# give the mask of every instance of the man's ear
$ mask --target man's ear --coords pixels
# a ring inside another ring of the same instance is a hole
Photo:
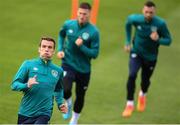
[[[144,6],[142,9],[142,13],[144,14]]]
[[[40,47],[38,47],[38,51],[40,54]]]

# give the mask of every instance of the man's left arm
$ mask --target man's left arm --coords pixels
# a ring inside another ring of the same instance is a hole
[[[91,58],[95,58],[93,59],[97,58],[97,57],[99,53],[99,48],[100,44],[99,46],[100,42],[99,33],[98,31],[96,32],[95,32],[91,39],[91,44],[89,49],[87,46],[86,46],[82,44],[80,47],[80,50],[86,55]]]
[[[159,41],[158,39],[159,44],[166,45],[167,45],[167,46],[171,44],[172,41],[170,33],[165,22],[164,22],[160,28],[160,35],[159,33],[160,37],[159,35]]]
[[[57,84],[55,88],[54,94],[56,102],[58,106],[58,109],[63,103],[64,99],[63,96],[64,98],[63,89],[63,71],[60,75],[60,77]]]

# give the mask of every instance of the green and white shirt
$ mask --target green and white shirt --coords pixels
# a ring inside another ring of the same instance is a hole
[[[97,28],[93,25],[91,23],[87,23],[82,26],[79,25],[77,20],[70,20],[66,21],[60,30],[59,34],[58,43],[58,51],[63,51],[65,52],[65,56],[62,61],[62,63],[67,64],[73,68],[74,69],[82,73],[86,73],[90,72],[91,68],[91,59],[94,58],[94,59],[98,56],[99,52],[99,38],[99,32]],[[75,42],[79,37],[83,39],[83,46],[82,44],[79,48],[75,43]]]
[[[53,101],[54,95],[59,108],[59,106],[63,103],[63,85],[62,87],[63,72],[62,68],[53,64],[51,60],[47,61],[42,60],[44,59],[39,58],[38,59],[28,60],[23,63],[15,76],[11,85],[12,90],[17,91],[22,91],[24,94],[23,98],[22,98],[18,114],[25,115],[23,116],[32,117],[42,115],[47,115],[51,117],[53,106]],[[40,83],[34,85],[30,88],[27,87],[27,83],[28,79],[34,77],[36,74],[36,78],[38,83]]]
[[[171,41],[171,36],[166,25],[165,21],[159,17],[158,16],[154,16],[152,20],[148,22],[142,14],[133,14],[128,17],[126,24],[126,45],[127,45],[131,44],[131,40],[133,43],[132,52],[134,52],[136,53],[147,60],[152,61],[156,60],[158,55],[158,51],[159,45],[170,45],[172,40]],[[159,36],[159,40],[158,41],[154,41],[150,38],[150,34],[154,31],[158,31],[157,32]],[[135,35],[133,39],[133,41],[131,37],[132,31],[132,26],[136,27],[135,28]]]

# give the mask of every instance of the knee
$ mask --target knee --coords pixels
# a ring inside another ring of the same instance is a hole
[[[77,100],[82,101],[84,100],[85,96],[85,92],[82,92],[84,93],[78,94],[76,96]]]
[[[150,82],[150,78],[148,77],[146,77],[148,76],[144,74],[141,79],[143,84],[149,84]]]
[[[141,84],[145,86],[149,86],[150,82],[151,83],[149,79],[145,79],[141,81],[143,82]]]
[[[129,79],[133,79],[132,80],[136,79],[137,75],[137,73],[133,72],[132,71],[129,75]]]

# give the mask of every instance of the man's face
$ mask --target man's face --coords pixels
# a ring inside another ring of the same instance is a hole
[[[55,52],[54,45],[55,44],[51,41],[43,40],[41,42],[41,46],[39,47],[39,51],[40,57],[46,60],[52,59],[51,58]]]
[[[90,15],[90,10],[86,9],[79,8],[77,14],[77,16],[79,24],[83,24],[89,21]]]
[[[150,21],[153,17],[155,14],[155,7],[150,7],[144,6],[143,11],[144,17],[145,15],[146,20]]]

